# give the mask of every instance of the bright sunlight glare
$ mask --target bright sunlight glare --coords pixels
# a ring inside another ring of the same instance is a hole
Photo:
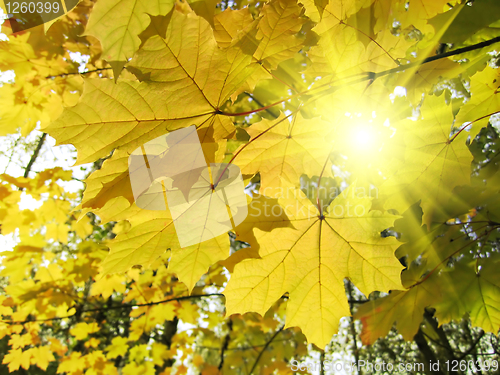
[[[378,133],[374,130],[373,126],[369,125],[360,124],[352,127],[349,132],[349,138],[350,148],[357,153],[360,153],[364,154],[376,151],[378,145],[380,141]]]

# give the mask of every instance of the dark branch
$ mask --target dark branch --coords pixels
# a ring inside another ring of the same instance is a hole
[[[357,343],[357,335],[355,327],[354,319],[351,315],[349,325],[351,334],[353,339],[353,352],[355,360],[355,365],[358,366],[359,360],[359,353]],[[347,280],[347,288],[349,300],[350,310],[351,314],[353,314],[353,303],[354,305],[353,296],[353,291],[352,284],[350,280]],[[361,375],[361,368],[358,368],[358,371]]]
[[[100,68],[93,70],[82,72],[72,72],[64,73],[57,75],[53,75],[47,76],[44,78],[48,79],[52,79],[55,78],[68,76],[73,75],[80,75],[93,73],[107,70],[111,70],[113,68],[109,67],[111,68]]]
[[[276,337],[279,333],[283,331],[284,327],[284,325],[282,325],[272,336],[266,343],[263,348],[259,353],[249,373],[249,375],[252,375],[253,372],[257,366],[263,354],[267,349],[271,343]]]
[[[358,74],[341,79],[343,82],[351,78],[352,80],[333,86],[334,82],[330,83],[328,88],[322,91],[317,92],[313,94],[313,102],[315,97],[319,97],[334,92],[339,89],[344,87],[363,82],[370,81],[372,82],[376,79],[388,75],[401,72],[413,67],[419,66],[433,61],[483,48],[490,45],[500,42],[500,36],[487,41],[479,43],[466,47],[440,54],[435,55],[422,60],[416,61],[409,64],[401,65],[397,67],[377,73],[371,72],[367,72],[360,74]],[[308,91],[293,95],[299,95],[310,94],[310,89]],[[328,85],[322,85],[316,88],[319,89]],[[285,100],[278,102],[280,103]],[[360,76],[360,78],[355,78]],[[264,108],[271,107],[268,106]]]
[[[233,322],[230,317],[229,320],[227,324],[228,330],[228,332],[225,337],[224,340],[222,347],[221,346],[220,359],[220,360],[218,368],[221,372],[224,364],[224,360],[225,352],[228,348],[230,340],[230,336],[233,329]]]
[[[454,353],[454,349],[452,348],[447,336],[442,327],[438,323],[433,314],[429,309],[425,309],[424,316],[425,319],[430,325],[437,334],[447,353],[447,356],[450,361],[456,360]]]
[[[27,178],[28,177],[32,167],[39,155],[41,149],[46,138],[47,134],[43,133],[40,137],[37,144],[32,156],[29,161],[27,167],[26,165],[25,171],[23,177]],[[22,188],[19,189],[22,190]]]
[[[371,73],[370,79],[381,77],[387,75],[405,70],[409,68],[421,65],[435,61],[441,59],[461,54],[483,48],[496,43],[500,42],[500,37],[497,37],[486,41],[469,46],[461,48],[451,51],[435,55],[419,61],[404,65],[388,70],[378,73]]]
[[[220,293],[211,293],[209,294],[197,295],[185,296],[177,297],[155,302],[140,304],[123,304],[115,306],[104,307],[92,309],[79,310],[78,312],[80,314],[90,312],[95,312],[126,308],[138,307],[151,306],[174,301],[179,301],[197,298],[216,296],[224,296]],[[39,319],[20,321],[0,320],[2,322],[9,324],[23,324],[33,322],[37,322],[52,321],[66,319],[74,317],[77,313],[70,315],[61,317],[57,317],[44,319]]]
[[[434,353],[428,344],[423,334],[422,327],[420,327],[417,333],[414,337],[414,340],[418,347],[420,352],[425,358],[424,364],[426,368],[426,373],[431,373],[430,364],[433,363],[437,363],[437,359]],[[438,370],[433,372],[442,375],[444,375],[442,371]]]
[[[433,61],[483,48],[496,43],[500,42],[500,37],[495,38],[469,46],[444,53],[439,54],[417,61],[377,73],[373,72],[366,72],[361,74],[357,74],[340,79],[339,81],[347,81],[344,83],[340,83],[334,86],[338,82],[331,82],[327,84],[323,84],[314,88],[301,92],[295,94],[271,104],[264,106],[255,110],[238,113],[230,113],[222,112],[223,115],[230,116],[244,116],[266,110],[296,97],[307,95],[311,95],[311,99],[308,103],[313,102],[317,98],[336,91],[341,88],[363,82],[370,81],[370,85],[377,78],[392,74],[401,72],[413,67],[422,65]],[[323,88],[323,91],[311,92],[313,90],[318,90]]]
[[[468,350],[459,358],[459,361],[463,359],[473,351],[476,347],[485,334],[485,333],[482,329],[478,337],[472,344]]]

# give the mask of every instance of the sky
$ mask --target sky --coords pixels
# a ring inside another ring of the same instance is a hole
[[[76,149],[71,145],[65,145],[55,146],[55,139],[49,136],[47,136],[43,146],[35,163],[32,168],[32,175],[37,172],[59,166],[66,170],[73,170],[73,176],[79,180],[83,180],[90,170],[92,164],[73,166],[76,159]],[[39,130],[39,124],[35,130],[23,139],[20,135],[16,135],[5,137],[0,137],[0,174],[6,173],[15,177],[21,177],[24,173],[24,169],[30,160],[32,153],[26,153],[23,146],[26,144],[37,142],[42,133]],[[12,250],[16,243],[16,234],[0,235],[0,251]],[[20,205],[20,209],[29,209],[34,210],[40,206],[41,202],[34,199],[29,195],[23,193]],[[71,181],[60,181],[60,185],[64,187],[66,191],[73,192],[77,192],[83,188],[84,184],[76,179]],[[13,71],[0,72],[0,85],[15,81],[15,75]],[[79,71],[83,71],[88,57],[76,53],[71,55],[72,60],[80,63]],[[0,8],[0,26],[3,22],[5,14]],[[0,40],[9,40],[5,34],[0,33]],[[0,117],[1,115],[1,98],[0,100]],[[17,146],[13,147],[16,143],[17,141]]]

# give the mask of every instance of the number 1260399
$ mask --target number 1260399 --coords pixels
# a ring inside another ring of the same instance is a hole
[[[60,3],[58,2],[7,2],[6,0],[5,4],[8,14],[15,14],[38,13],[59,13],[60,9]]]
[[[493,360],[475,361],[471,360],[467,361],[463,360],[449,360],[445,362],[447,371],[465,371],[468,369],[477,372],[478,370],[482,372],[497,371],[499,367],[497,360]]]

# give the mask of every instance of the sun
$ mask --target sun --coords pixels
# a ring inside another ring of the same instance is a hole
[[[369,124],[364,124],[355,124],[349,129],[347,138],[348,148],[353,152],[360,154],[367,154],[372,153],[377,151],[380,146],[380,134],[376,130],[373,125]]]

